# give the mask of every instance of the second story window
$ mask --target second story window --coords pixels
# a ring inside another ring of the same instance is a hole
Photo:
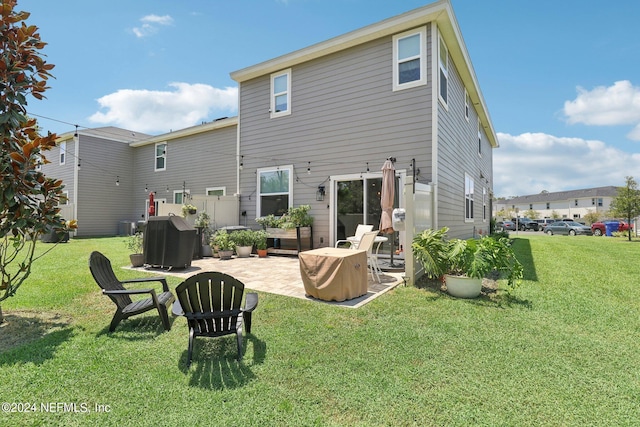
[[[481,155],[482,155],[482,130],[480,118],[478,118],[477,122],[477,126],[478,146],[478,154]]]
[[[61,142],[59,145],[59,164],[61,165],[65,165],[66,159],[66,142]]]
[[[448,49],[445,44],[445,43],[441,36],[439,39],[439,98],[446,107],[448,100]]]
[[[166,159],[167,143],[157,143],[155,146],[155,171],[162,171],[166,170]]]
[[[410,31],[393,36],[393,55],[394,59],[393,70],[393,90],[399,90],[426,84],[425,47],[426,33],[426,29],[423,28],[417,31]]]
[[[470,102],[470,98],[467,90],[466,87],[464,91],[465,97],[465,101],[464,112],[466,120],[469,121],[470,112],[470,108],[469,106]]]
[[[291,69],[290,69],[277,73],[271,74],[271,93],[270,110],[272,118],[291,114]]]

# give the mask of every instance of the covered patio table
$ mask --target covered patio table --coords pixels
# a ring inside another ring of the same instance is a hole
[[[327,247],[301,252],[299,256],[300,271],[306,295],[327,301],[342,301],[358,297],[366,294],[368,288],[367,273],[367,256],[365,250],[356,250]]]

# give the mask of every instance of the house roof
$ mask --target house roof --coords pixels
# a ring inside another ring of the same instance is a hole
[[[80,137],[85,136],[91,136],[103,139],[126,143],[129,143],[150,138],[151,135],[111,126],[103,127],[85,129],[79,129],[76,131],[72,131],[59,135],[57,142],[60,142],[72,139],[77,132]]]
[[[441,0],[425,6],[342,35],[243,69],[235,71],[230,74],[233,79],[239,83],[337,52],[380,38],[389,36],[430,23],[435,21],[447,46],[450,54],[459,72],[473,104],[477,110],[486,133],[492,146],[497,148],[498,144],[496,135],[467,50],[451,5],[450,0]]]
[[[190,127],[167,133],[156,136],[149,136],[144,140],[133,142],[129,145],[136,147],[159,142],[165,142],[167,141],[201,133],[229,126],[238,125],[238,119],[236,115],[232,117],[225,117],[214,120],[213,121]]]
[[[548,202],[561,201],[573,199],[590,198],[613,197],[617,196],[617,187],[613,186],[606,186],[602,187],[547,193],[543,193],[517,197],[505,201],[502,203],[511,205],[520,204],[526,204],[542,202]]]

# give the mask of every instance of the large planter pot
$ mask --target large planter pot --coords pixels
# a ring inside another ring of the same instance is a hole
[[[231,259],[233,254],[233,250],[219,250],[218,253],[220,259],[223,260],[227,260]]]
[[[253,248],[253,246],[236,246],[236,252],[239,258],[245,258],[250,256]]]
[[[205,257],[212,257],[213,255],[213,251],[210,245],[202,245],[202,256]]]
[[[482,287],[482,279],[472,278],[464,276],[459,276],[445,275],[445,283],[449,294],[455,297],[464,298],[475,298],[480,295]]]
[[[143,266],[144,262],[144,255],[142,254],[131,254],[129,255],[132,266],[133,267],[139,267]]]

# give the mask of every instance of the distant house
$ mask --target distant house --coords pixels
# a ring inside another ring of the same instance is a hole
[[[148,211],[148,194],[154,192],[155,202],[182,203],[186,193],[193,195],[217,194],[236,195],[239,205],[238,223],[257,228],[256,217],[280,213],[292,206],[310,205],[314,221],[314,246],[332,246],[336,240],[352,235],[358,223],[372,224],[377,230],[380,219],[381,167],[387,158],[395,159],[397,189],[395,206],[411,211],[409,228],[399,233],[399,245],[409,252],[412,236],[424,228],[448,226],[452,237],[469,237],[488,232],[493,192],[493,149],[499,146],[489,113],[449,0],[443,0],[314,45],[231,73],[239,88],[239,115],[158,136],[130,137],[112,153],[107,145],[91,159],[81,151],[83,162],[80,178],[93,177],[101,170],[104,175],[78,194],[77,207],[90,203],[90,219],[79,217],[79,234],[114,233],[120,221],[145,219]],[[83,160],[105,167],[86,170]]]
[[[617,196],[617,187],[613,186],[602,187],[556,192],[548,192],[517,197],[507,200],[501,200],[494,202],[494,215],[498,215],[498,212],[514,212],[518,210],[520,216],[524,216],[524,212],[532,210],[538,214],[538,218],[568,218],[579,219],[590,213],[599,213],[603,214],[609,211],[612,200]]]

